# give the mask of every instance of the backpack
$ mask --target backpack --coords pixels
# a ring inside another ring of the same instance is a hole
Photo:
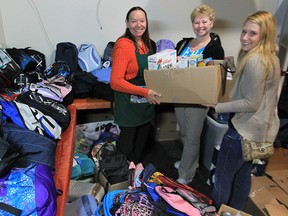
[[[1,100],[2,110],[2,119],[11,121],[15,124],[21,126],[22,128],[26,128],[36,132],[40,134],[51,138],[57,140],[55,139],[60,139],[61,137],[62,130],[60,125],[51,117],[47,115],[44,115],[42,112],[35,108],[31,107],[28,105],[20,102],[14,101],[7,101],[3,100],[2,102]]]
[[[171,188],[167,186],[160,186],[160,185],[155,187],[155,191],[171,206],[179,211],[180,211],[188,215],[190,215],[201,216],[200,211],[185,200]]]
[[[93,74],[83,71],[78,71],[74,73],[73,79],[71,82],[74,98],[86,98],[91,96],[91,92],[93,88],[93,87],[97,81],[97,76],[96,78]]]
[[[156,52],[160,52],[166,49],[175,49],[175,45],[174,44],[171,40],[167,39],[161,39],[157,41],[156,44]]]
[[[1,190],[0,203],[0,215],[8,215],[35,216],[39,215],[44,216],[52,216],[56,215],[57,205],[57,191],[54,183],[51,169],[47,166],[42,164],[30,164],[29,166],[21,168],[12,168],[10,172],[5,176],[0,179]]]
[[[103,62],[107,62],[107,61],[111,64],[109,64],[111,67],[112,63],[112,54],[113,48],[115,44],[115,42],[111,41],[109,41],[104,50],[103,61]]]
[[[20,68],[20,67],[8,53],[4,48],[0,48],[0,71],[4,73],[7,71],[13,71],[22,72]]]
[[[112,102],[114,101],[114,91],[111,87],[110,84],[107,84],[102,82],[96,81],[96,82],[92,87],[91,91],[90,92],[90,97],[95,98],[106,100]]]
[[[81,44],[78,50],[78,62],[79,66],[83,71],[90,72],[94,70],[99,69],[102,67],[102,62],[101,58],[98,53],[95,46],[92,44]]]
[[[95,97],[101,99],[107,100],[112,102],[113,100],[114,102],[114,91],[111,87],[110,85],[110,81],[111,67],[107,67],[109,68],[104,68],[95,70],[90,73],[97,78],[97,80],[92,86],[90,97]]]
[[[70,42],[61,42],[56,45],[56,49],[55,62],[61,61],[67,64],[72,72],[73,72],[77,71],[78,67],[78,50],[76,45]]]
[[[79,153],[74,153],[73,162],[73,164],[71,178],[72,179],[76,180],[89,177],[94,175],[95,173],[95,165],[94,161],[85,154]]]
[[[43,72],[46,66],[45,55],[42,53],[38,51],[34,50],[29,47],[23,48],[18,48],[12,47],[14,48],[7,48],[6,50],[8,53],[13,59],[20,67],[21,70],[25,72],[33,72],[37,71],[39,72]]]
[[[76,215],[74,214],[81,216],[90,216],[95,215],[95,212],[97,208],[97,202],[93,195],[83,195],[71,203],[68,203],[66,208],[65,211],[65,215]]]
[[[28,47],[24,49],[24,52],[33,58],[37,64],[34,70],[32,70],[38,72],[43,73],[46,67],[46,62],[45,55],[41,52],[37,50],[32,49],[29,47]]]
[[[12,61],[12,59],[5,49],[1,48],[0,49],[0,70],[5,69]]]
[[[64,105],[57,101],[46,97],[36,92],[30,91],[29,91],[21,93],[17,98],[16,101],[27,104],[28,105],[37,109],[42,112],[42,113],[51,117],[61,126],[62,130],[62,132],[68,128],[71,119],[70,112]]]
[[[20,89],[33,82],[31,78],[27,75],[27,73],[22,71],[21,69],[17,68],[11,69],[10,67],[6,67],[8,68],[5,68],[4,74],[9,80],[11,84],[11,87],[14,88]]]
[[[8,142],[1,137],[0,138],[0,178],[1,178],[7,174],[13,167],[17,161],[21,156],[18,152],[16,152]]]
[[[44,71],[44,79],[51,83],[54,83],[62,85],[69,83],[72,78],[72,71],[67,63],[63,61],[57,61],[47,67]]]
[[[2,121],[0,127],[0,132],[1,136],[6,142],[6,146],[1,146],[2,151],[1,149],[2,155],[7,149],[11,150],[25,156],[18,159],[16,163],[17,166],[21,166],[26,165],[32,163],[42,164],[46,165],[52,169],[54,168],[55,159],[56,141],[49,138],[41,135],[40,134],[25,128],[23,128],[15,124],[6,121]]]
[[[53,100],[61,102],[63,101],[63,97],[60,89],[59,88],[48,83],[39,82],[37,83],[32,83],[23,88],[22,87],[22,92],[25,92],[30,91],[35,92],[42,95],[43,96],[47,98],[53,99]]]
[[[8,88],[12,87],[11,81],[9,80],[5,74],[0,72],[0,88]]]
[[[121,153],[116,144],[113,144],[109,142],[103,144],[97,153],[98,155],[99,153],[99,170],[106,178],[110,184],[114,184],[128,180],[129,172],[129,164],[125,155]]]

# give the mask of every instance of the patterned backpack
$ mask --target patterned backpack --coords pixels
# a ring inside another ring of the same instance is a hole
[[[38,215],[45,216],[52,216],[56,215],[57,205],[56,201],[57,195],[57,191],[53,180],[52,173],[51,169],[47,166],[43,164],[31,164],[28,166],[23,168],[15,167],[6,175],[0,178],[0,215],[9,215],[34,216]]]

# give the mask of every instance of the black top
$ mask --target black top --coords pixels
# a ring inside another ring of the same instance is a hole
[[[215,33],[210,33],[211,41],[208,43],[203,52],[203,59],[211,57],[213,58],[211,59],[220,60],[224,59],[224,50],[221,44],[220,36]],[[189,42],[189,41],[195,39],[192,37],[188,38],[184,38],[176,44],[177,55],[181,55],[180,54],[185,47]]]

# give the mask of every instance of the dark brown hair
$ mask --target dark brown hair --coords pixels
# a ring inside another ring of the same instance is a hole
[[[148,21],[147,14],[145,10],[139,6],[134,6],[136,7],[132,7],[127,13],[125,21],[128,22],[130,17],[131,12],[138,10],[140,10],[144,12],[146,21],[146,29],[142,36],[142,39],[144,43],[149,50],[153,50],[152,49],[151,43],[150,36],[148,28]],[[125,33],[119,38],[124,38],[122,37],[128,38],[136,43],[134,35],[130,32],[129,28],[126,28]]]

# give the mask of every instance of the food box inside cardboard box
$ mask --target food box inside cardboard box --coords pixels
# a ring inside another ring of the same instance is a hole
[[[197,67],[192,68],[176,69],[150,70],[144,70],[144,76],[147,88],[151,89],[161,94],[160,102],[165,103],[177,103],[200,104],[216,104],[221,101],[222,102],[229,100],[229,94],[231,86],[231,80],[226,80],[227,84],[223,90],[223,81],[224,71],[220,65],[215,65],[211,66]],[[222,95],[223,91],[226,92],[224,96]]]
[[[175,49],[166,49],[164,50],[156,53],[152,55],[148,56],[148,69],[151,70],[159,70],[165,68],[172,68],[176,66],[177,57]]]
[[[224,204],[222,204],[220,208],[218,213],[220,216],[223,215],[228,215],[226,216],[230,215],[233,216],[231,215],[244,216],[253,216],[242,211],[240,211]]]

